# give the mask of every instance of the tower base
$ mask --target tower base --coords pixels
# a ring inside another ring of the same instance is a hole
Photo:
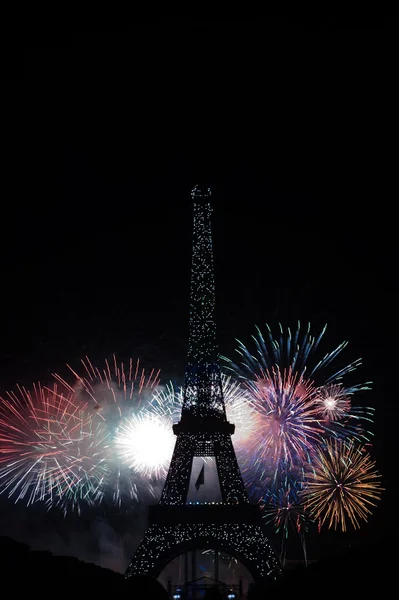
[[[154,524],[150,525],[139,546],[125,574],[126,578],[145,574],[157,578],[168,563],[179,555],[192,550],[209,548],[226,552],[238,559],[249,571],[255,582],[263,581],[268,578],[275,579],[281,572],[279,564],[261,525],[241,523],[196,524],[184,524],[166,525]]]

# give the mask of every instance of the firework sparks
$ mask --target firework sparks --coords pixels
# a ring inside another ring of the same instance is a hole
[[[83,501],[92,504],[102,499],[104,479],[107,473],[106,464],[108,446],[102,432],[93,422],[91,418],[77,402],[73,393],[63,394],[58,392],[56,384],[52,389],[44,388],[39,384],[33,386],[33,392],[17,386],[18,393],[10,392],[0,401],[0,491],[17,500],[25,500],[28,505],[40,500],[50,505],[61,505],[65,512],[69,506],[79,511]]]
[[[229,571],[233,566],[233,568],[239,564],[239,563],[238,559],[231,555],[218,551],[218,559],[225,562]],[[214,563],[215,552],[216,551],[212,549],[202,550],[202,555],[207,555],[212,557]]]
[[[302,488],[302,479],[295,477],[289,477],[285,476],[279,483],[267,491],[265,496],[261,503],[264,518],[266,523],[273,523],[277,535],[281,534],[280,560],[284,565],[286,552],[286,541],[291,530],[299,536],[306,562],[307,559],[306,552],[305,533],[311,520],[305,509],[300,493]]]
[[[81,361],[83,370],[82,375],[67,365],[75,380],[72,385],[58,375],[54,375],[57,381],[63,385],[65,389],[75,394],[93,417],[93,422],[101,425],[110,441],[110,448],[107,465],[108,472],[104,487],[104,493],[107,497],[111,496],[115,504],[130,507],[132,502],[138,500],[140,491],[145,495],[152,489],[148,482],[142,480],[143,473],[149,476],[150,462],[147,470],[133,468],[141,462],[131,460],[134,447],[140,453],[139,448],[131,435],[133,426],[141,423],[144,429],[145,419],[140,417],[141,413],[145,414],[151,402],[151,398],[159,383],[159,371],[153,369],[147,374],[138,359],[135,363],[131,358],[127,363],[118,362],[114,354],[112,362],[106,360],[100,369],[87,357]],[[161,477],[163,472],[161,465],[154,465],[152,475]],[[132,448],[129,454],[126,445],[128,438],[131,442]],[[136,438],[143,439],[143,445],[146,439],[136,430]],[[121,449],[123,440],[125,444],[123,453]]]
[[[302,493],[305,501],[305,506],[312,516],[320,522],[320,527],[326,523],[329,528],[334,527],[334,529],[341,527],[342,531],[346,531],[348,518],[355,530],[360,527],[359,519],[366,521],[371,512],[369,506],[375,506],[375,501],[379,500],[382,489],[380,485],[380,476],[375,469],[375,464],[371,459],[369,454],[352,442],[345,442],[341,440],[328,440],[312,459],[312,467],[308,471],[306,478],[306,484]]]
[[[310,324],[303,331],[298,321],[298,328],[293,331],[289,328],[285,331],[280,323],[279,328],[279,335],[274,337],[268,324],[266,338],[262,333],[260,329],[256,326],[256,335],[252,336],[255,347],[255,355],[242,343],[237,339],[238,345],[237,352],[241,358],[238,365],[224,356],[223,358],[227,363],[227,368],[242,378],[255,380],[264,378],[266,373],[277,367],[282,370],[289,370],[294,374],[298,374],[300,377],[315,381],[321,375],[323,385],[334,382],[355,369],[362,363],[360,358],[340,369],[334,370],[327,376],[326,370],[347,346],[349,342],[343,342],[321,359],[317,359],[317,351],[326,330],[326,325],[317,337],[311,335]]]
[[[297,375],[293,375],[291,371],[281,373],[279,369],[274,369],[269,373],[265,373],[266,377],[250,385],[253,406],[257,414],[257,426],[253,440],[256,450],[257,459],[270,464],[275,468],[283,460],[285,465],[294,465],[298,459],[303,460],[309,451],[313,449],[314,444],[320,441],[320,436],[323,431],[318,418],[318,409],[315,402],[313,385]]]
[[[241,383],[233,380],[231,376],[221,375],[222,386],[226,409],[226,415],[228,420],[235,425],[235,432],[233,436],[233,443],[236,449],[240,450],[251,438],[254,433],[257,424],[256,417],[256,413],[251,403],[251,399],[247,389],[244,389]]]
[[[154,391],[150,400],[149,411],[161,419],[169,422],[171,429],[173,424],[178,422],[180,420],[183,401],[183,388],[175,388],[172,382],[170,382],[165,386],[159,386]]]
[[[282,532],[284,537],[288,537],[289,531],[292,530],[299,533],[306,529],[309,519],[306,515],[303,502],[300,496],[301,487],[301,483],[294,479],[284,478],[281,484],[276,491],[272,489],[268,490],[261,504],[264,517],[267,523],[273,522],[277,533]]]
[[[316,404],[319,408],[322,417],[328,421],[341,419],[348,414],[351,406],[350,397],[345,389],[340,385],[333,385],[335,384],[322,387],[317,390],[316,397]]]
[[[231,376],[227,376],[222,373],[221,378],[223,394],[226,410],[227,419],[231,422],[235,424],[235,432],[233,438],[233,442],[236,448],[241,448],[249,441],[256,427],[256,414],[251,402],[251,398],[247,389],[243,388],[241,383],[233,380]],[[155,390],[150,401],[150,406],[149,410],[160,418],[169,420],[170,426],[180,420],[184,394],[184,389],[181,387],[176,389],[170,381],[163,389],[162,385]]]
[[[244,462],[241,457],[243,475],[254,499],[262,497],[270,485],[274,485],[283,472],[291,471],[293,466],[303,468],[304,464],[311,462],[311,455],[321,442],[321,438],[354,439],[361,443],[370,441],[372,434],[365,425],[373,420],[373,408],[353,406],[352,399],[357,392],[370,389],[369,382],[347,386],[340,381],[360,366],[361,358],[339,368],[334,368],[335,361],[347,345],[344,341],[332,351],[320,356],[319,351],[326,327],[315,337],[311,333],[309,324],[304,330],[299,323],[295,330],[281,328],[275,337],[268,326],[265,336],[257,327],[256,335],[252,336],[255,347],[254,353],[239,340],[237,352],[241,359],[237,364],[223,356],[227,366],[246,387],[251,397],[250,403],[255,413],[255,429],[246,444]]]
[[[118,363],[115,354],[111,363],[106,359],[101,369],[93,365],[89,358],[82,359],[83,374],[79,375],[73,368],[67,365],[76,380],[71,385],[64,379],[57,374],[53,375],[65,388],[71,392],[80,394],[82,401],[93,409],[102,420],[107,421],[113,418],[121,418],[135,410],[139,409],[143,401],[148,395],[159,383],[159,371],[152,369],[148,376],[138,360],[134,362],[131,358],[127,363]]]

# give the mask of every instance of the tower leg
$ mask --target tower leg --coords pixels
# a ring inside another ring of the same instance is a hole
[[[187,587],[189,579],[189,561],[188,552],[185,552],[184,557],[184,583],[187,590]]]
[[[192,553],[192,575],[191,580],[194,581],[196,580],[196,550],[193,550]]]

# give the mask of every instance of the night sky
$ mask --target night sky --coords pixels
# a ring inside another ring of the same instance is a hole
[[[330,17],[320,20],[287,21],[284,17],[263,17],[252,20],[200,21],[186,16],[134,22],[123,31],[99,32],[36,33],[20,43],[26,48],[13,57],[24,56],[22,74],[5,82],[2,134],[2,209],[1,232],[2,309],[0,313],[0,393],[20,382],[51,381],[51,374],[87,355],[99,361],[116,353],[121,359],[140,356],[145,365],[161,368],[164,380],[182,380],[187,349],[192,212],[189,192],[197,182],[206,182],[213,191],[218,330],[221,354],[233,356],[236,337],[248,343],[257,323],[295,325],[298,319],[311,322],[315,331],[328,322],[325,351],[344,340],[351,342],[342,357],[346,362],[364,357],[358,379],[375,382],[366,402],[376,407],[374,456],[384,477],[385,497],[362,536],[379,540],[394,515],[396,448],[397,259],[394,103],[394,37],[397,25],[392,18],[367,20]]]

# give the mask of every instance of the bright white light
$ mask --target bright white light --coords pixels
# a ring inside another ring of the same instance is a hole
[[[326,398],[324,402],[326,409],[328,409],[330,410],[335,408],[336,404],[336,400],[334,398],[328,397],[330,398]]]
[[[141,414],[125,419],[118,432],[115,442],[115,446],[120,459],[131,468],[135,470],[145,477],[156,477],[165,476],[171,459],[175,440],[170,421],[157,415],[143,411]]]
[[[337,420],[342,418],[350,411],[350,397],[344,387],[334,384],[332,385],[328,385],[318,389],[317,392],[316,402],[324,418],[330,420]]]

